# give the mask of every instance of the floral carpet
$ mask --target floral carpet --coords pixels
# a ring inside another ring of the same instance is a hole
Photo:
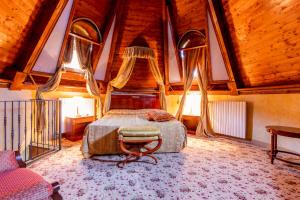
[[[265,149],[260,148],[247,143],[232,140],[223,138],[205,139],[200,139],[188,137],[188,146],[180,153],[157,154],[159,161],[158,165],[153,165],[145,163],[130,163],[122,169],[117,168],[114,163],[101,162],[89,159],[84,160],[80,151],[80,143],[75,143],[72,145],[68,145],[62,150],[36,162],[28,167],[43,176],[50,182],[59,181],[61,185],[60,192],[64,199],[95,199],[99,200],[106,199],[129,199],[133,200],[152,199],[198,199],[209,199],[218,200],[237,199],[241,200],[252,199],[275,199],[288,199],[293,200],[300,199],[300,169],[295,167],[289,166],[278,161],[271,165]],[[102,158],[119,160],[120,156],[107,156]]]

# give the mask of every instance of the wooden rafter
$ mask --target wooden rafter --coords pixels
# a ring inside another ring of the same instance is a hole
[[[166,3],[167,2],[163,1],[162,10],[162,15],[163,33],[163,42],[164,42],[163,46],[163,50],[164,56],[163,54],[164,60],[164,72],[165,74],[164,79],[166,87],[165,86],[166,94],[168,94],[170,84],[169,81],[169,64],[168,59],[169,61],[168,43],[168,26],[167,9]]]
[[[63,73],[62,78],[63,79],[79,81],[84,81],[84,78],[82,74],[75,72],[68,72],[70,71]],[[45,77],[49,78],[53,76],[53,74],[49,73],[33,71],[28,75],[43,77]]]
[[[238,90],[240,94],[274,94],[295,93],[299,93],[300,91],[300,84],[293,84],[291,85],[285,85],[275,86],[257,87],[244,88],[238,89]]]
[[[229,78],[228,86],[232,93],[232,94],[236,94],[238,93],[237,88],[241,85],[239,81],[238,75],[232,70],[237,69],[237,64],[232,47],[231,42],[231,40],[226,32],[228,30],[225,23],[222,19],[224,19],[224,18],[220,10],[221,6],[221,5],[217,4],[221,2],[219,2],[211,0],[208,0],[208,9],[214,29],[217,37],[218,43],[220,47],[223,58]]]
[[[112,44],[111,45],[109,57],[106,70],[105,78],[105,82],[108,82],[111,78],[110,76],[112,68],[113,62],[114,57],[117,44],[119,36],[119,32],[121,24],[122,14],[123,16],[123,10],[124,10],[122,5],[124,5],[124,1],[122,0],[118,0],[116,6],[116,14],[114,31],[112,40]]]
[[[61,85],[54,91],[59,92],[59,91],[64,92],[74,92],[87,93],[86,88],[86,87],[70,86],[65,85]],[[22,89],[31,90],[36,90],[40,85],[36,84],[38,85],[30,84],[23,84],[22,87]]]
[[[69,0],[59,0],[53,12],[50,17],[48,22],[39,30],[42,31],[42,32],[38,41],[32,51],[33,52],[27,52],[28,55],[30,55],[29,58],[24,60],[24,61],[25,62],[20,64],[24,67],[23,68],[22,72],[16,72],[15,77],[14,75],[13,81],[10,87],[10,89],[14,90],[15,89],[20,89],[27,76],[27,73],[30,73],[43,48],[50,35],[56,24],[68,1]],[[27,49],[27,51],[31,51],[29,50]]]

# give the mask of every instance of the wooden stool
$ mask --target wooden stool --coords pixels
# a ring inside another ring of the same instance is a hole
[[[124,167],[126,163],[133,162],[144,162],[148,163],[150,162],[142,161],[138,161],[142,156],[146,156],[151,158],[156,162],[150,164],[157,164],[157,159],[154,155],[150,155],[159,149],[162,143],[162,139],[161,137],[160,130],[157,128],[149,126],[136,126],[128,127],[130,126],[126,127],[120,127],[118,131],[119,135],[119,142],[121,151],[125,154],[126,154],[126,158],[123,160],[118,162],[117,165],[120,169]],[[153,148],[146,147],[149,144],[153,142],[157,142],[156,146]]]

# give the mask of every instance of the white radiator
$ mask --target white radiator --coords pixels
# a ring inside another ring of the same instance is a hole
[[[211,101],[213,102],[209,102],[209,105],[210,117],[213,129],[216,133],[218,133],[230,136],[241,138],[246,138],[246,102],[230,101]]]

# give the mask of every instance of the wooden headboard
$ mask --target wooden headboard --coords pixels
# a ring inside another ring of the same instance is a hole
[[[111,104],[110,109],[160,109],[160,107],[159,94],[116,94],[112,93],[111,98]]]

